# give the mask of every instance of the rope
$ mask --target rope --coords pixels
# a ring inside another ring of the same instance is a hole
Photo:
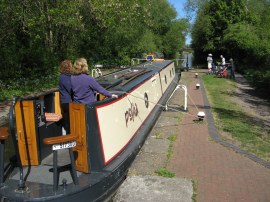
[[[150,101],[148,99],[148,103],[149,102],[160,107],[166,108],[176,112],[182,112],[183,114],[183,112],[183,111],[179,110],[175,109],[174,108],[163,105],[156,102]],[[134,95],[131,94],[127,92],[123,91],[114,91],[115,93],[120,92],[120,93],[124,93],[131,96],[139,99],[145,101],[145,99],[141,97]],[[197,117],[197,115],[192,114],[188,112],[185,112],[184,110],[184,112],[185,113],[190,116],[198,118]]]
[[[159,104],[155,102],[154,102],[147,100],[151,103],[161,107],[169,109],[176,112],[183,112],[183,111],[178,110],[164,105]],[[124,93],[126,94],[134,97],[145,101],[145,99],[131,94],[127,92],[123,91],[113,91],[115,92],[119,92]],[[155,67],[160,70],[162,69],[161,67],[157,66],[151,62],[149,63],[147,63],[142,66],[145,67],[147,65],[151,65]],[[189,94],[187,92],[188,97],[192,103],[195,107],[196,109],[198,113],[199,111],[199,110],[197,106],[191,98]],[[185,113],[190,116],[198,118],[197,117],[197,115],[192,114],[188,112],[184,112],[184,113]],[[178,85],[180,83],[177,83],[177,82],[173,80],[174,84]],[[188,85],[184,84],[182,84],[186,86]]]
[[[198,113],[199,111],[199,110],[197,106],[192,99],[188,93],[187,94],[190,100],[195,107],[197,111]],[[157,67],[155,68],[161,69],[161,68],[152,63],[152,66]],[[177,82],[173,81],[175,84],[179,84]],[[186,81],[184,85],[187,86]],[[180,84],[181,84],[181,83],[180,82]],[[193,116],[194,116],[194,115],[193,114]]]

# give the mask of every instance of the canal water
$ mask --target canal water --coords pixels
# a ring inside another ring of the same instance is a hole
[[[182,63],[182,67],[187,69],[192,68],[193,64],[193,54],[191,53],[183,53],[182,57],[183,61]]]

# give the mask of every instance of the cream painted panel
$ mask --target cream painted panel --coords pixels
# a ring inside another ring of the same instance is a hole
[[[168,87],[173,79],[175,74],[174,62],[173,64],[172,62],[169,66],[161,71],[160,74],[161,79],[162,87],[163,92],[165,92]],[[166,76],[167,82],[166,84],[165,80],[165,76]]]
[[[157,74],[151,78],[142,85],[126,96],[118,101],[112,104],[105,106],[100,107],[97,109],[97,113],[102,142],[104,159],[106,163],[118,154],[128,143],[132,138],[141,125],[145,120],[149,114],[161,97],[162,93],[160,85],[160,80]],[[144,97],[145,91],[148,95],[149,105],[147,109],[146,107]]]

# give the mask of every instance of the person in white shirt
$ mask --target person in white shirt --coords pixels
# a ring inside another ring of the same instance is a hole
[[[226,64],[225,59],[226,58],[222,55],[220,55],[221,61],[221,65],[225,65]]]
[[[211,52],[210,55],[209,53],[207,58],[208,68],[208,73],[210,74],[212,70],[212,64],[213,60]]]

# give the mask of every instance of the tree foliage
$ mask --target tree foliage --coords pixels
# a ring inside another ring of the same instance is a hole
[[[270,2],[266,0],[241,0],[237,1],[225,0],[208,0],[210,1],[202,0],[189,0],[188,8],[196,8],[198,12],[192,31],[192,45],[195,50],[195,55],[197,62],[205,62],[205,56],[211,52],[217,57],[221,54],[225,55],[228,59],[231,57],[238,61],[239,64],[244,65],[258,65],[263,68],[269,68],[268,64],[270,58],[269,54],[270,46],[270,33]]]
[[[227,59],[232,58],[235,60],[238,71],[242,71],[256,86],[269,91],[270,89],[269,82],[270,84],[270,65],[269,67],[270,59],[270,4],[269,0],[240,0],[236,1],[228,0],[188,0],[187,8],[192,11],[196,10],[198,12],[192,30],[192,46],[195,51],[195,58],[197,63],[206,63],[206,55],[211,52],[215,58],[219,59],[219,55],[223,54]]]
[[[173,57],[174,53],[184,45],[184,36],[188,27],[187,21],[176,19],[176,10],[165,0],[90,0],[39,0],[35,1],[29,0],[0,0],[0,44],[1,48],[0,53],[1,60],[0,61],[1,69],[0,76],[2,81],[8,80],[14,78],[49,75],[62,60],[67,58],[72,59],[79,57],[83,57],[87,58],[90,64],[98,63],[126,65],[130,63],[130,59],[134,57],[140,57],[142,53],[149,52],[162,52],[169,57]],[[167,37],[170,39],[169,44]]]

